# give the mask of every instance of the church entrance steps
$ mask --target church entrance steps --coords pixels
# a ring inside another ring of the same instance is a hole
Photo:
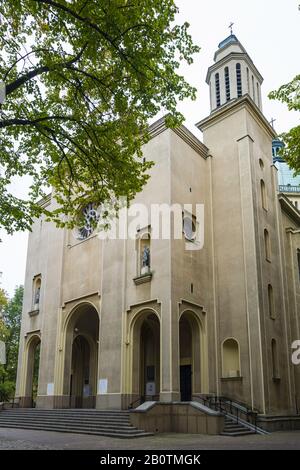
[[[224,425],[224,429],[221,435],[234,437],[238,436],[256,434],[255,430],[251,429],[247,426],[240,422],[236,422],[236,420],[227,416],[226,415]]]
[[[5,410],[0,412],[0,427],[39,430],[53,431],[69,433],[74,433],[109,436],[120,438],[131,438],[148,436],[153,434],[139,429],[130,424],[130,413],[126,411],[79,410],[59,409],[53,410],[31,409],[16,409],[14,410]]]

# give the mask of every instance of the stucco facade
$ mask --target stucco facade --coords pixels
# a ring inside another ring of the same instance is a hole
[[[201,204],[204,210],[200,228],[204,242],[202,249],[186,249],[194,243],[185,239],[165,239],[153,237],[151,223],[138,226],[134,239],[101,240],[96,233],[83,240],[77,240],[75,232],[57,228],[41,219],[34,223],[29,240],[21,334],[17,394],[23,406],[32,406],[33,349],[40,342],[40,361],[36,407],[95,407],[101,409],[124,409],[139,403],[142,397],[163,402],[191,401],[202,395],[221,395],[246,404],[263,415],[296,415],[300,402],[300,366],[291,364],[292,342],[300,338],[299,285],[300,214],[284,195],[278,193],[277,171],[272,162],[272,139],[277,137],[261,111],[260,86],[262,79],[253,65],[259,88],[257,103],[246,86],[246,67],[242,75],[242,96],[236,96],[237,86],[231,99],[217,105],[214,97],[211,114],[197,125],[203,132],[203,144],[184,127],[173,130],[167,129],[162,118],[150,127],[151,140],[143,149],[144,158],[156,162],[150,171],[151,178],[133,202],[150,208],[153,204],[179,205],[184,213],[183,204]],[[230,74],[231,83],[235,80],[233,71],[238,60],[253,63],[234,36],[216,57],[222,62],[210,71],[210,94],[214,93],[214,73],[234,61]],[[151,258],[145,273],[141,269],[141,248],[144,239],[149,246]],[[56,206],[52,196],[44,202],[50,210]],[[37,304],[35,297],[38,284],[40,289]]]

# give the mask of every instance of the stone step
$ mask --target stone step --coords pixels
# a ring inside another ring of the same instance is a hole
[[[15,409],[13,410],[5,410],[0,412],[0,427],[10,428],[44,430],[71,433],[88,434],[110,436],[122,438],[138,437],[152,435],[131,425],[130,420],[130,413],[126,411],[94,410],[52,410],[30,409]]]
[[[242,426],[238,426],[240,427],[229,428],[225,427],[223,431],[224,432],[232,433],[237,432],[241,432],[247,430],[248,432],[248,429]]]
[[[126,425],[111,424],[107,423],[106,424],[96,423],[79,422],[65,421],[49,421],[23,420],[25,421],[8,419],[6,420],[0,420],[0,427],[9,424],[24,424],[30,426],[40,425],[45,426],[62,426],[78,428],[87,427],[91,429],[106,429],[127,431],[128,430],[137,429],[132,427],[130,423]]]
[[[57,416],[58,417],[50,416],[5,416],[1,417],[0,415],[0,420],[2,419],[6,419],[29,420],[53,420],[78,421],[82,421],[98,423],[106,423],[106,422],[110,423],[123,424],[130,423],[130,419],[117,419],[101,418],[97,418],[93,419],[88,417],[79,417]]]
[[[231,437],[239,436],[255,434],[255,431],[249,428],[241,422],[237,422],[235,419],[228,416],[225,416],[224,423],[224,427],[223,431],[220,435],[229,436],[233,436]]]
[[[222,431],[221,435],[225,436],[236,437],[246,435],[250,435],[255,434],[255,432],[245,428],[243,431],[231,432]]]
[[[133,428],[130,432],[128,431],[124,432],[115,430],[115,431],[97,429],[97,430],[92,429],[83,427],[79,428],[56,426],[44,426],[20,424],[9,424],[7,423],[1,427],[7,428],[26,429],[38,430],[43,431],[51,431],[67,433],[85,434],[111,437],[120,438],[132,438],[150,436],[154,433],[149,433],[144,431]]]
[[[241,427],[245,428],[246,426],[242,423],[225,423],[225,427],[229,428],[234,427]]]
[[[0,409],[0,414],[5,413],[16,414],[18,415],[23,414],[25,415],[32,414],[36,415],[40,414],[42,415],[49,414],[56,415],[54,414],[62,415],[60,414],[71,415],[78,415],[101,416],[108,416],[112,417],[117,416],[126,417],[130,416],[130,413],[126,411],[122,412],[123,411],[98,411],[68,410],[62,409],[52,410],[30,409],[8,409],[1,411]]]
[[[0,421],[5,419],[6,420],[30,420],[45,421],[43,420],[56,421],[58,420],[63,421],[80,422],[105,424],[106,423],[111,423],[115,424],[124,425],[131,422],[129,418],[124,419],[112,418],[104,417],[106,418],[97,417],[93,418],[84,416],[80,417],[76,416],[72,417],[66,416],[50,416],[52,415],[44,416],[34,416],[30,415],[26,416],[10,415],[5,414],[1,415],[0,413]]]

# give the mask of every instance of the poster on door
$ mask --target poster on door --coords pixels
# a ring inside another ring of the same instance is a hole
[[[153,396],[157,393],[156,392],[155,382],[151,381],[153,382],[147,382],[146,385],[146,395],[149,396]]]

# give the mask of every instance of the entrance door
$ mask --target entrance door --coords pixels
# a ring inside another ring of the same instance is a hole
[[[183,365],[181,366],[180,367],[180,385],[181,397],[181,401],[191,401],[192,395],[192,370],[191,365]]]
[[[86,392],[89,386],[90,368],[90,349],[89,345],[87,341],[84,337],[79,335],[75,339],[73,343],[72,360],[72,372],[70,380],[70,406],[73,408],[82,408],[84,402],[86,407],[90,407],[86,405],[86,398],[91,394]]]

